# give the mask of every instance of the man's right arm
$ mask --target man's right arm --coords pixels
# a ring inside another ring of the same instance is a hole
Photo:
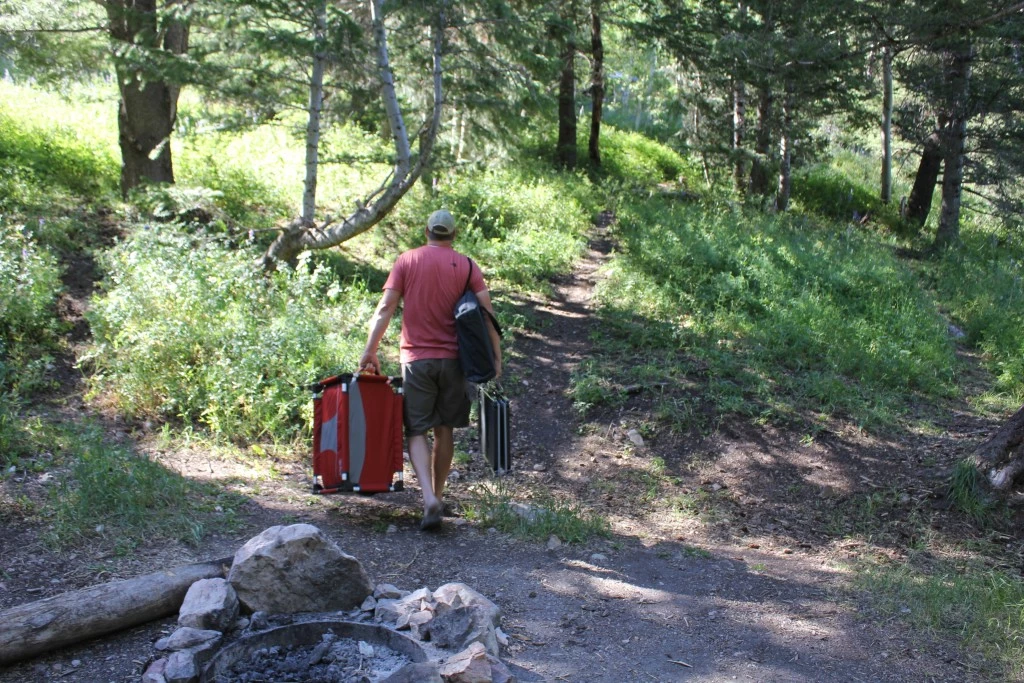
[[[379,302],[369,324],[368,341],[359,362],[359,371],[371,369],[375,372],[380,373],[380,362],[378,356],[378,347],[396,310],[401,297],[397,291],[392,289],[386,289]]]

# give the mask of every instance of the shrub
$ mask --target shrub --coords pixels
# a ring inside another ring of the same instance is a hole
[[[291,440],[306,426],[309,396],[299,387],[341,367],[354,367],[365,340],[365,326],[377,298],[357,282],[342,285],[321,268],[311,268],[305,259],[295,271],[284,269],[268,276],[256,273],[252,252],[231,250],[212,240],[177,235],[170,225],[157,230],[141,228],[103,259],[108,272],[102,295],[97,296],[89,316],[96,342],[87,357],[96,369],[92,381],[95,392],[106,392],[115,405],[129,416],[154,415],[204,423],[216,435]]]
[[[1009,407],[1018,407],[1024,400],[1024,263],[1024,244],[1019,240],[968,223],[962,232],[963,244],[959,250],[946,253],[939,261],[923,265],[924,272],[935,284],[937,295],[953,320],[966,334],[965,342],[983,351],[983,361],[995,377],[995,399]]]
[[[637,132],[620,130],[606,125],[602,128],[601,145],[601,172],[607,179],[647,190],[662,182],[679,182],[687,187],[697,187],[700,173],[694,164],[670,148]]]
[[[43,381],[46,366],[52,359],[50,355],[60,343],[61,326],[56,316],[55,301],[61,288],[60,273],[55,257],[39,244],[27,226],[13,223],[0,216],[0,390],[11,388],[24,394],[38,388]]]

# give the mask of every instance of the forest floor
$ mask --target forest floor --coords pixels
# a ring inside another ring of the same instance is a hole
[[[578,544],[526,540],[488,528],[461,514],[491,477],[478,453],[457,465],[447,498],[454,512],[438,533],[419,532],[419,491],[408,467],[406,492],[368,497],[311,495],[309,462],[279,459],[270,465],[203,446],[170,446],[140,426],[105,419],[111,435],[186,477],[217,482],[246,497],[229,529],[206,536],[197,547],[165,541],[146,543],[124,557],[108,542],[56,551],[42,541],[45,529],[37,517],[7,515],[0,530],[0,609],[93,584],[196,561],[229,556],[249,538],[272,525],[306,522],[317,526],[364,564],[372,580],[410,590],[462,580],[499,604],[510,643],[503,655],[523,681],[939,681],[994,680],[992,670],[950,636],[909,628],[899,615],[882,611],[854,578],[857,563],[875,560],[902,561],[915,538],[928,533],[932,546],[978,534],[947,507],[943,494],[951,466],[994,427],[960,404],[936,407],[946,417],[941,430],[877,438],[850,427],[826,429],[813,437],[736,420],[700,434],[649,433],[653,391],[638,390],[622,407],[579,415],[567,392],[574,367],[588,356],[592,335],[599,333],[590,298],[612,245],[604,217],[593,230],[589,250],[574,272],[553,282],[553,294],[520,302],[531,310],[532,330],[515,341],[504,381],[513,405],[514,471],[501,480],[507,490],[545,491],[554,499],[578,499],[610,521],[611,535]],[[138,681],[157,639],[174,629],[174,619],[164,619],[0,670],[0,681]],[[0,481],[0,495],[5,501],[45,500],[54,472]],[[657,461],[687,504],[672,512],[652,503],[652,463]],[[46,408],[71,420],[91,410],[77,389]],[[474,431],[459,434],[460,450],[473,452]],[[628,438],[632,429],[647,434],[643,446]],[[1020,547],[1020,538],[1005,539],[1007,546]]]

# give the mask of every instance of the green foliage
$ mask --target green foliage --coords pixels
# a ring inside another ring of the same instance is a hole
[[[964,342],[982,351],[984,362],[996,379],[992,399],[1003,407],[1018,407],[1024,400],[1024,266],[1024,245],[1019,236],[984,229],[980,226],[967,224],[961,234],[964,243],[959,250],[944,254],[940,260],[921,265],[925,276],[933,283],[943,307],[966,335]]]
[[[491,283],[536,291],[546,288],[549,277],[570,269],[585,245],[585,234],[600,206],[600,194],[590,183],[577,177],[525,164],[515,167],[490,169],[482,172],[454,175],[443,184],[437,196],[409,195],[388,220],[409,227],[403,234],[402,249],[422,244],[425,217],[438,206],[451,211],[458,222],[457,248],[479,262]]]
[[[514,500],[516,494],[509,485],[500,480],[477,487],[467,509],[467,517],[511,534],[534,540],[546,540],[553,534],[565,543],[583,543],[595,537],[607,537],[611,534],[609,524],[604,518],[583,508],[580,504],[564,499],[557,499],[547,494],[541,494],[528,505],[517,506]]]
[[[881,224],[894,231],[899,231],[904,229],[899,217],[897,203],[883,204],[879,197],[880,193],[876,159],[863,157],[847,151],[839,151],[828,162],[793,171],[793,191],[794,209],[806,211],[843,224],[861,221],[867,214],[869,222]],[[898,197],[900,192],[898,187],[893,187],[893,195]]]
[[[341,367],[354,367],[365,338],[365,324],[377,298],[357,282],[342,284],[325,271],[302,262],[296,271],[284,270],[265,277],[256,273],[251,252],[229,249],[219,243],[176,234],[173,226],[143,227],[105,256],[105,293],[96,298],[89,316],[96,342],[88,356],[96,373],[91,379],[95,392],[104,392],[128,416],[156,415],[203,423],[216,435],[284,440],[295,439],[308,419],[309,396],[298,387]]]
[[[994,672],[1000,680],[1019,680],[1024,673],[1024,580],[1017,575],[983,566],[979,563],[955,564],[945,560],[921,566],[916,563],[880,563],[864,566],[858,574],[858,583],[871,597],[872,601],[885,612],[917,629],[925,629],[961,637],[967,649],[985,657],[989,666],[999,667],[1002,671]]]
[[[27,226],[13,223],[0,216],[0,390],[13,389],[20,393],[29,393],[42,385],[47,364],[52,361],[51,353],[59,346],[61,327],[55,313],[55,301],[61,289],[60,274],[55,258],[46,248],[42,247]]]
[[[695,206],[680,207],[654,201],[627,207],[619,214],[625,253],[611,264],[608,278],[599,289],[604,330],[611,335],[597,373],[624,381],[641,380],[656,372],[669,377],[704,374],[707,395],[720,413],[781,414],[807,410],[845,414],[864,424],[885,423],[916,394],[943,396],[953,394],[955,359],[941,318],[936,314],[933,302],[921,292],[911,272],[888,252],[860,234],[838,233],[800,217],[762,215]],[[632,361],[625,365],[618,358],[628,353]]]
[[[670,148],[639,133],[620,130],[606,125],[602,128],[601,143],[601,172],[603,176],[627,186],[637,187],[648,190],[663,182],[681,183],[685,188],[698,186],[699,170],[695,165]],[[585,152],[581,151],[580,159],[585,158]]]
[[[106,443],[99,427],[87,427],[74,433],[67,433],[57,442],[63,445],[64,453],[72,462],[69,474],[54,492],[51,502],[52,528],[50,540],[59,546],[73,544],[97,537],[113,539],[120,551],[128,551],[141,540],[151,541],[155,538],[170,538],[193,544],[200,542],[205,530],[203,516],[213,506],[209,502],[219,491],[213,487],[201,486],[126,448]]]
[[[43,205],[52,199],[49,195],[55,191],[93,199],[116,191],[119,174],[119,163],[110,146],[102,143],[103,136],[89,134],[96,131],[97,122],[88,120],[88,108],[76,108],[59,98],[43,96],[38,92],[0,82],[0,210],[9,211],[17,207]]]
[[[0,392],[0,469],[5,471],[8,467],[20,464],[21,459],[32,454],[37,444],[37,437],[40,431],[38,420],[27,419],[22,413],[22,404],[12,392]],[[0,478],[4,473],[0,471]]]
[[[949,498],[957,508],[980,524],[985,525],[992,521],[995,509],[992,501],[988,500],[982,488],[980,479],[983,475],[978,470],[976,466],[967,460],[962,460],[956,463],[951,479],[949,493]]]

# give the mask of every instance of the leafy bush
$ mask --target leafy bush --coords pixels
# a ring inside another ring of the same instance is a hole
[[[933,302],[922,294],[912,273],[885,250],[860,235],[834,232],[806,220],[787,216],[774,217],[649,202],[620,213],[625,253],[616,258],[599,290],[603,321],[617,340],[605,349],[609,359],[594,371],[622,374],[616,354],[634,354],[628,371],[638,378],[660,367],[660,374],[693,374],[699,367],[708,380],[705,393],[722,412],[789,412],[794,409],[844,413],[866,423],[881,421],[894,406],[906,405],[917,392],[934,396],[954,393],[954,358],[942,318],[935,313]]]
[[[55,257],[46,249],[40,246],[32,233],[26,226],[13,223],[0,216],[0,390],[11,388],[25,394],[39,387],[43,379],[46,364],[52,360],[50,354],[59,344],[60,324],[56,316],[55,301],[61,288],[60,273]]]
[[[87,134],[77,125],[83,121],[74,111],[75,107],[56,98],[48,97],[31,90],[0,83],[0,191],[0,209],[28,205],[41,205],[54,190],[68,192],[74,195],[95,198],[116,191],[119,174],[119,161],[109,146],[93,142],[104,138]]]
[[[626,185],[649,189],[662,182],[679,182],[688,187],[696,187],[700,173],[694,164],[668,147],[637,132],[619,130],[609,126],[603,126],[601,138],[601,171],[607,178]]]
[[[342,367],[354,367],[365,340],[365,326],[377,298],[357,282],[343,285],[322,269],[310,269],[304,260],[296,271],[282,270],[267,277],[256,273],[251,252],[231,250],[214,241],[191,238],[175,233],[172,226],[161,226],[161,230],[141,228],[103,259],[108,272],[103,294],[97,297],[89,314],[96,342],[88,357],[96,370],[92,380],[95,392],[105,392],[115,405],[129,416],[155,415],[205,423],[215,435],[291,440],[306,426],[309,396],[298,387]]]

